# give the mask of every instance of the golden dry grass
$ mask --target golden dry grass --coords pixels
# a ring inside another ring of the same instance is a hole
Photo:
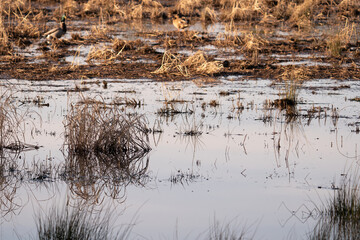
[[[10,52],[11,48],[8,39],[8,35],[3,22],[2,7],[1,3],[0,6],[0,55],[6,55],[10,54]]]
[[[341,56],[344,49],[346,49],[347,43],[348,45],[351,41],[353,36],[356,35],[356,26],[354,23],[350,24],[346,22],[344,27],[341,28],[335,35],[331,36],[330,35],[327,41],[326,40],[328,54],[333,57],[339,57]]]
[[[228,0],[226,1],[221,1],[221,5],[223,5],[223,7],[222,18],[226,21],[252,20],[258,18],[260,14],[265,12],[265,6],[262,2],[264,1],[260,0]]]
[[[203,8],[200,15],[200,20],[204,22],[209,22],[213,23],[217,22],[218,18],[217,14],[214,8],[208,7]]]
[[[67,16],[76,15],[80,12],[81,8],[80,4],[78,3],[74,0],[63,0],[61,3],[61,8],[59,8],[59,16],[63,15],[61,14],[66,14]]]
[[[216,73],[220,72],[223,67],[222,63],[219,61],[208,61],[206,57],[202,51],[198,51],[193,55],[182,61],[181,57],[173,54],[168,51],[166,51],[163,56],[162,63],[161,67],[153,72],[156,74],[167,74],[182,75],[186,77],[190,76],[194,74],[207,75],[212,75]]]
[[[121,52],[115,53],[113,50],[106,46],[98,47],[96,47],[92,46],[87,56],[86,61],[90,62],[93,60],[97,60],[107,62],[111,62],[115,60],[116,58]]]
[[[121,157],[128,157],[131,155],[138,155],[138,152],[148,152],[150,149],[147,138],[148,130],[146,120],[142,115],[127,115],[117,104],[106,104],[103,99],[87,99],[83,98],[79,103],[71,105],[66,120],[65,129],[66,127],[66,143],[70,152],[81,155],[94,153],[104,154],[108,154]]]
[[[174,7],[177,13],[183,15],[188,15],[186,16],[192,15],[199,12],[199,8],[200,8],[203,6],[208,5],[207,3],[210,1],[202,0],[179,0]]]
[[[99,15],[101,12],[101,14],[110,15],[116,14],[119,7],[114,0],[89,0],[87,3],[83,4],[82,11],[86,14],[92,14]]]
[[[135,19],[150,18],[150,19],[159,18],[167,16],[166,10],[165,9],[161,3],[155,0],[144,0],[140,2],[142,3],[137,4],[135,3],[131,3],[129,7],[127,17],[131,19]]]

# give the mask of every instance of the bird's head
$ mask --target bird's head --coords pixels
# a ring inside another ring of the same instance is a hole
[[[65,22],[66,18],[66,16],[64,14],[61,19],[61,22]]]

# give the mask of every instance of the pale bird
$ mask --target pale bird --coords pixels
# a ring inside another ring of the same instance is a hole
[[[187,20],[183,18],[179,18],[178,14],[177,16],[176,14],[173,18],[173,24],[178,30],[187,28],[189,25],[188,26],[188,22]]]

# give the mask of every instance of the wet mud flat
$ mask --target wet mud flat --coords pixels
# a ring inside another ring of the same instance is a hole
[[[163,33],[142,32],[137,34],[142,40],[151,34],[152,38],[151,45],[143,40],[126,41],[110,35],[109,40],[99,47],[92,45],[87,40],[82,41],[71,39],[58,40],[52,45],[46,45],[42,42],[42,47],[32,47],[27,56],[20,53],[27,49],[19,50],[19,55],[2,56],[0,65],[1,73],[0,77],[4,79],[12,78],[33,80],[74,79],[109,78],[123,78],[134,79],[143,77],[156,80],[175,80],[192,79],[205,75],[217,77],[232,75],[246,76],[253,79],[262,78],[266,79],[283,80],[283,76],[293,69],[299,69],[306,74],[306,80],[326,78],[343,79],[359,79],[359,41],[349,45],[344,49],[343,56],[335,58],[327,54],[326,40],[317,39],[313,36],[306,39],[289,36],[281,40],[276,40],[275,36],[260,38],[265,42],[253,49],[247,50],[240,34],[235,40],[240,41],[234,44],[229,40],[217,39],[204,32],[190,31],[181,32],[172,31]],[[217,70],[208,74],[204,72],[193,72],[187,76],[174,70],[161,74],[155,72],[163,65],[164,53],[165,49],[180,61],[184,61],[196,52],[201,51],[208,62],[214,61],[218,66]],[[92,57],[90,53],[81,51],[82,47],[88,51],[92,48],[97,56]]]
[[[96,0],[77,4],[71,0],[59,6],[64,8],[63,13],[68,14],[66,35],[60,40],[48,41],[41,35],[48,29],[58,25],[56,16],[61,16],[58,8],[50,3],[35,2],[30,6],[24,4],[5,15],[2,23],[6,39],[1,43],[0,74],[1,79],[18,78],[33,80],[112,78],[137,78],[144,77],[156,80],[173,80],[192,79],[203,75],[212,76],[243,75],[251,79],[264,78],[283,81],[289,70],[296,68],[306,73],[305,80],[325,78],[348,79],[359,79],[359,17],[356,3],[348,4],[316,3],[311,9],[308,2],[284,5],[283,9],[294,7],[293,15],[275,16],[281,4],[266,2],[262,11],[250,8],[241,15],[238,11],[242,11],[239,5],[233,8],[224,3],[213,5],[194,6],[190,12],[191,4],[184,1],[160,3],[155,1],[147,1],[133,5],[120,1],[114,8],[121,6],[123,13],[139,6],[143,10],[137,15],[122,15],[116,10],[110,10],[111,3],[98,3],[101,10],[96,10]],[[186,17],[189,22],[189,28],[179,31],[172,25],[172,17],[177,14]],[[197,52],[201,52],[204,63],[212,63],[200,71],[198,60],[195,56]],[[304,16],[300,9],[310,7],[310,13]],[[174,64],[166,71],[157,71],[165,65]],[[186,68],[190,71],[185,73],[176,69]],[[229,17],[226,8],[233,9]],[[11,9],[15,6],[3,4]],[[186,11],[182,4],[190,7]],[[296,5],[301,13],[296,12]],[[253,15],[250,19],[246,14]]]

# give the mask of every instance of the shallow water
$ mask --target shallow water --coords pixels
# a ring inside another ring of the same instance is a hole
[[[70,103],[76,103],[82,97],[100,97],[108,102],[117,97],[141,100],[143,104],[138,108],[127,107],[125,111],[144,114],[148,120],[148,126],[161,129],[163,133],[151,133],[149,139],[152,150],[143,160],[149,159],[149,167],[146,172],[147,177],[144,185],[131,184],[121,189],[121,193],[115,194],[107,185],[101,188],[97,207],[110,206],[117,218],[114,227],[134,223],[130,239],[197,239],[206,239],[206,232],[215,219],[222,225],[233,224],[237,233],[243,229],[251,235],[255,233],[255,239],[283,239],[293,235],[302,240],[311,231],[319,216],[317,208],[333,194],[332,186],[337,185],[350,166],[357,166],[359,135],[355,128],[359,125],[360,103],[348,100],[358,96],[360,85],[357,81],[340,82],[328,79],[306,82],[299,90],[299,103],[296,108],[300,116],[287,123],[284,111],[264,107],[264,101],[278,99],[286,86],[266,80],[248,81],[239,76],[231,76],[214,80],[206,78],[194,81],[159,83],[147,79],[129,80],[107,80],[107,89],[103,88],[102,80],[81,81],[55,81],[37,82],[18,80],[10,80],[3,83],[2,90],[11,88],[15,97],[14,103],[22,111],[30,111],[31,118],[26,125],[26,143],[42,146],[37,150],[23,152],[13,160],[16,171],[4,170],[11,184],[3,185],[6,191],[2,191],[1,200],[9,204],[2,204],[1,239],[25,238],[36,235],[35,220],[38,212],[46,212],[55,204],[81,199],[82,195],[74,191],[74,185],[55,177],[42,181],[37,180],[35,172],[41,162],[44,168],[64,163],[66,152],[64,144],[64,120]],[[165,117],[156,113],[164,106],[164,100],[185,100],[174,104],[174,107],[188,113]],[[202,132],[200,136],[187,136],[182,133],[195,127]],[[39,98],[46,104],[40,107],[24,100]],[[170,179],[180,173],[188,176],[177,182]],[[324,110],[307,117],[309,110],[320,107]],[[12,192],[13,201],[7,201],[6,194]],[[209,103],[214,99],[219,105],[213,108]],[[21,181],[12,175],[21,174],[25,176]],[[76,86],[87,91],[73,92]],[[236,108],[240,105],[244,106],[243,110]],[[340,85],[347,85],[342,88],[336,88]]]

